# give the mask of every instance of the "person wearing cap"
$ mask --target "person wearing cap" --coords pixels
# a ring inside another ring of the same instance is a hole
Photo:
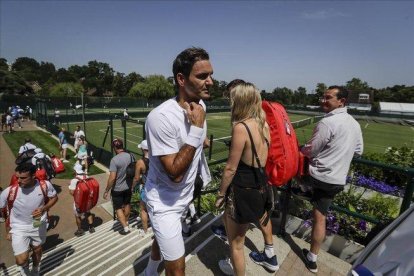
[[[173,66],[174,80],[177,92],[177,96],[166,101],[151,111],[147,117],[146,130],[149,152],[149,168],[145,188],[147,200],[147,208],[155,238],[151,249],[152,253],[143,275],[155,275],[162,256],[165,265],[166,275],[185,275],[185,260],[184,255],[185,251],[181,220],[184,213],[193,197],[194,183],[197,173],[204,142],[206,138],[207,127],[205,116],[206,107],[204,101],[210,98],[210,89],[213,84],[213,69],[209,59],[209,55],[204,49],[192,47],[181,52],[174,61]]]
[[[112,201],[114,210],[119,221],[123,228],[119,233],[123,235],[130,233],[129,224],[128,222],[130,214],[130,204],[132,193],[131,189],[132,187],[132,179],[129,179],[126,174],[127,168],[133,158],[133,156],[124,150],[123,140],[117,138],[112,141],[112,147],[117,154],[111,159],[109,169],[110,173],[108,179],[106,188],[103,196],[106,200],[111,192]]]
[[[30,150],[38,148],[33,144],[32,145],[31,140],[30,138],[26,138],[24,143],[19,149],[19,150],[18,154],[22,154],[22,153],[27,151]]]
[[[95,232],[94,226],[93,228],[94,215],[90,212],[89,211],[85,213],[79,213],[77,210],[74,201],[73,207],[73,211],[75,218],[75,219],[77,226],[77,231],[73,234],[78,237],[84,235],[84,231],[81,226],[82,220],[82,218],[87,218],[88,224],[88,230],[91,234]],[[73,196],[77,185],[79,181],[88,178],[87,174],[85,171],[84,167],[78,162],[76,162],[73,168],[75,176],[70,182],[69,189],[70,194]]]
[[[148,229],[148,215],[146,207],[146,200],[147,202],[145,191],[145,184],[148,172],[149,165],[148,152],[148,145],[146,140],[143,140],[138,146],[142,151],[143,155],[142,159],[138,160],[135,167],[135,175],[133,179],[133,186],[132,190],[134,190],[135,186],[138,185],[140,186],[140,216],[142,224],[143,230],[142,234],[146,234]]]

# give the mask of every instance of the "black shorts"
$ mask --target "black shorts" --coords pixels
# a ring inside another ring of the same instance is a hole
[[[124,207],[122,206],[129,205],[131,201],[131,199],[132,193],[130,189],[122,191],[112,191],[111,194],[114,210],[120,209]]]
[[[344,189],[344,185],[341,185],[326,183],[309,176],[309,183],[313,189],[312,195],[311,202],[315,208],[321,212],[322,214],[326,216],[334,198],[336,194],[340,193]]]

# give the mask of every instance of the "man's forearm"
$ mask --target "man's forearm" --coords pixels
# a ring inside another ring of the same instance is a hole
[[[192,162],[193,161],[196,150],[197,149],[193,146],[189,146],[191,145],[184,144],[180,149],[180,150],[175,157],[168,173],[171,179],[175,182],[180,182],[182,179],[185,173],[188,169]]]
[[[46,210],[46,212],[49,211],[52,206],[55,205],[58,200],[58,196],[56,195],[55,197],[51,198],[50,197],[48,203],[44,205],[42,209],[44,213]]]

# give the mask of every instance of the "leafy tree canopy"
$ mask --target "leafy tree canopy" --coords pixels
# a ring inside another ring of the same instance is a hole
[[[50,89],[50,94],[48,95],[55,97],[69,97],[80,96],[83,92],[84,90],[81,84],[79,83],[67,82],[63,82],[65,83],[59,83],[55,85]]]
[[[160,75],[151,75],[146,78],[144,82],[140,82],[134,85],[131,89],[128,94],[130,96],[140,97],[150,99],[163,99],[171,97],[175,95],[174,87],[164,76]]]

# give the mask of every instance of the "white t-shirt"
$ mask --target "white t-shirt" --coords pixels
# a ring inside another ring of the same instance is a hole
[[[35,165],[37,164],[37,160],[39,159],[43,159],[45,156],[50,162],[51,160],[51,158],[47,155],[42,152],[36,154],[32,157],[31,162],[34,166]]]
[[[25,143],[24,145],[19,148],[19,152],[18,153],[20,154],[28,150],[32,149],[36,149],[37,147],[34,145],[30,143]]]
[[[36,209],[44,206],[44,197],[39,182],[36,180],[35,186],[30,188],[23,188],[19,187],[17,191],[17,195],[10,213],[10,225],[13,231],[29,231],[34,230],[33,223],[32,212]],[[7,198],[9,194],[10,186],[1,193],[0,198],[0,208],[4,208],[7,204]],[[50,182],[46,180],[47,188],[47,196],[50,198],[56,196],[56,191]],[[46,222],[47,218],[47,214],[46,212],[42,215],[41,220],[42,222]]]
[[[147,118],[146,125],[147,140],[149,147],[149,152],[150,166],[145,186],[148,203],[153,205],[157,211],[177,211],[186,206],[192,200],[193,194],[194,184],[203,147],[202,143],[197,149],[194,156],[193,161],[185,174],[183,180],[179,183],[173,182],[168,176],[158,157],[159,156],[177,153],[185,143],[191,126],[189,122],[185,111],[177,102],[175,98],[166,101],[150,112]],[[202,142],[205,138],[207,133],[207,125],[205,121],[203,129]],[[204,102],[200,100],[200,104],[205,108]]]
[[[85,134],[83,130],[78,130],[80,131],[75,131],[74,134],[75,142],[78,138],[79,140],[81,136],[85,136]]]

